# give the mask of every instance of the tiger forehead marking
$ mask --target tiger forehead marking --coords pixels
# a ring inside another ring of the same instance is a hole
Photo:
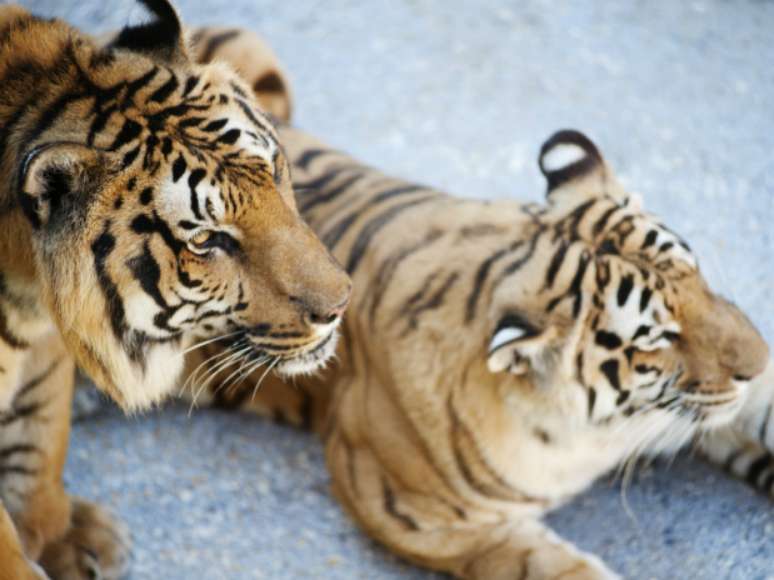
[[[211,70],[201,76],[190,72],[187,77],[154,66],[151,71],[117,90],[113,85],[93,95],[93,118],[89,131],[88,144],[123,153],[121,170],[130,172],[135,169],[146,178],[156,176],[163,171],[159,202],[174,212],[182,211],[198,222],[222,220],[226,214],[234,215],[259,192],[245,195],[245,183],[259,189],[271,189],[276,176],[283,175],[275,166],[279,148],[274,129],[262,113],[249,103],[245,91],[225,71]],[[112,120],[118,128],[115,135],[96,132]],[[146,199],[153,200],[154,188],[144,188]]]

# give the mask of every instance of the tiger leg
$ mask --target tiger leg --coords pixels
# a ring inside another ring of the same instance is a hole
[[[123,578],[129,571],[131,541],[128,528],[110,512],[96,504],[77,498],[71,498],[71,516],[70,527],[63,537],[47,545],[41,558],[41,564],[54,580],[73,580],[90,579],[109,580]]]
[[[774,362],[770,361],[764,372],[753,380],[749,386],[749,393],[745,403],[737,417],[729,426],[714,430],[702,436],[699,446],[704,455],[711,461],[737,477],[746,480],[750,485],[774,498]]]
[[[43,571],[26,557],[12,520],[0,503],[0,580],[42,580],[48,578]]]
[[[74,362],[66,352],[58,335],[52,334],[28,348],[20,377],[20,385],[10,406],[0,417],[0,496],[14,522],[27,557],[40,563],[53,579],[119,578],[125,573],[129,558],[127,535],[123,526],[101,508],[81,500],[71,500],[63,489],[62,478],[69,436],[71,403],[74,379]]]
[[[700,442],[700,449],[705,457],[736,477],[746,481],[760,491],[774,498],[774,455],[762,445],[739,431],[732,428],[722,428],[705,435]]]
[[[407,430],[386,410],[380,417],[395,437],[381,443],[369,437],[374,430],[367,425],[367,414],[354,412],[363,407],[355,402],[359,395],[350,387],[333,402],[332,418],[326,441],[326,456],[335,495],[364,530],[391,550],[417,564],[468,579],[493,580],[538,579],[595,580],[618,578],[597,557],[582,552],[560,538],[537,519],[538,509],[528,504],[494,508],[467,500],[455,494],[454,489],[423,456],[423,451],[406,447],[403,437]],[[397,448],[405,459],[389,469],[382,460]]]

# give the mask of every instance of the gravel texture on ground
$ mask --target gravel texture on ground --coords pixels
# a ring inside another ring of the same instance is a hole
[[[629,188],[642,192],[646,205],[692,243],[712,284],[747,310],[770,342],[774,337],[770,298],[774,292],[774,82],[774,2],[759,0],[695,1],[523,1],[395,0],[391,2],[224,0],[178,0],[187,23],[245,25],[264,33],[286,64],[297,90],[297,124],[380,168],[466,196],[539,199],[545,189],[534,162],[540,143],[554,130],[571,125],[592,135]],[[75,425],[66,477],[72,492],[109,503],[131,524],[136,543],[133,579],[434,578],[429,574],[398,562],[359,533],[331,499],[320,447],[313,436],[251,417],[199,410],[189,418],[185,408],[175,406],[131,420],[106,410]],[[629,579],[774,579],[774,511],[769,501],[699,461],[683,458],[640,470],[625,491],[607,480],[548,519],[562,534],[598,554]],[[61,16],[91,31],[103,31],[142,17],[142,11],[127,0],[21,0],[38,13]]]

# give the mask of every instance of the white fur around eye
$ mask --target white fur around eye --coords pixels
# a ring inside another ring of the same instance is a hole
[[[662,325],[651,328],[648,335],[639,337],[634,343],[640,351],[650,352],[668,348],[673,345],[673,340],[662,336],[666,331],[675,335],[679,335],[681,331],[681,326],[676,322],[673,321]]]
[[[584,149],[578,145],[567,143],[561,143],[550,149],[544,156],[542,160],[542,164],[545,171],[549,172],[554,172],[565,168],[583,159],[587,155]]]
[[[506,327],[497,332],[492,339],[490,343],[489,350],[490,354],[509,343],[522,337],[527,333],[524,329],[516,327]]]
[[[650,342],[646,339],[639,339],[636,342],[637,349],[643,352],[652,352],[666,348],[670,346],[670,342],[664,338],[654,342]]]
[[[511,326],[500,329],[496,332],[489,345],[489,355],[487,361],[488,370],[493,373],[497,373],[505,371],[514,374],[524,374],[528,369],[527,361],[523,358],[522,353],[519,352],[515,343],[528,334],[526,329],[516,326]]]

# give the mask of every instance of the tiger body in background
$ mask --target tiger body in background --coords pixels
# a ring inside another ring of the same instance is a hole
[[[153,18],[147,24],[126,27],[105,46],[62,22],[37,18],[16,6],[0,6],[0,346],[0,580],[43,576],[43,570],[54,578],[119,578],[127,570],[129,542],[126,527],[97,505],[67,496],[61,483],[69,432],[70,404],[76,363],[126,411],[148,408],[174,390],[183,367],[185,350],[197,342],[225,334],[240,342],[242,356],[271,361],[285,374],[316,369],[334,349],[336,325],[349,296],[350,280],[298,215],[286,162],[273,127],[239,76],[225,65],[199,65],[192,61],[177,13],[166,0],[142,0]]]
[[[541,522],[541,516],[589,487],[599,477],[642,455],[672,453],[694,441],[710,458],[771,493],[774,478],[774,430],[769,430],[773,380],[766,343],[741,311],[707,287],[688,244],[642,208],[639,199],[625,191],[593,143],[579,132],[560,131],[544,144],[538,161],[549,185],[544,205],[462,199],[389,177],[284,124],[278,130],[289,159],[300,212],[349,273],[355,289],[334,364],[317,375],[286,383],[260,372],[243,377],[250,368],[236,363],[213,377],[198,402],[245,409],[313,427],[322,435],[334,493],[365,532],[411,561],[464,578],[488,580],[520,578],[579,579],[618,577],[599,560],[562,540]],[[261,79],[286,80],[277,62],[250,32],[231,33],[229,52],[206,51],[211,58],[250,55],[247,61],[231,62],[254,86],[279,85]],[[212,345],[188,362],[194,380],[211,357],[221,357],[231,349]],[[207,45],[208,31],[198,32],[201,43]]]

